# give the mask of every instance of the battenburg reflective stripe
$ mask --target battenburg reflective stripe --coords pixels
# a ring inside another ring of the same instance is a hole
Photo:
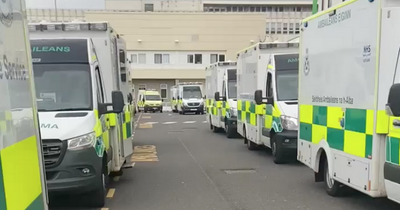
[[[374,111],[372,110],[359,109],[335,107],[304,105],[300,105],[300,111],[299,115],[300,121],[299,135],[301,140],[308,141],[317,144],[322,140],[326,140],[331,148],[334,149],[363,158],[369,158],[372,154],[372,141],[374,118]]]

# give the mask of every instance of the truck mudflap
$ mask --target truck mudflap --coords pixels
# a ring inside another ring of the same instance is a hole
[[[55,166],[51,167],[46,167],[46,175],[48,190],[50,194],[82,194],[90,192],[95,190],[99,188],[99,184],[103,184],[98,180],[101,180],[102,172],[102,157],[99,157],[96,153],[95,148],[91,147],[90,148],[79,150],[65,150],[64,155],[60,155],[59,164]]]

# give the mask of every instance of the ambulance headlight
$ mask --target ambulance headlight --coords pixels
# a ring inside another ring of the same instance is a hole
[[[298,130],[298,123],[297,118],[292,117],[284,115],[281,115],[281,122],[283,129],[290,130]]]
[[[96,138],[96,136],[95,132],[93,132],[88,134],[73,138],[68,140],[68,149],[71,150],[77,150],[89,148],[94,146]]]
[[[232,108],[229,109],[229,112],[232,117],[237,117],[237,108],[232,107]]]

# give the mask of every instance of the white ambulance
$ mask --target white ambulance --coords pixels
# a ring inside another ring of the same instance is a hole
[[[29,25],[33,66],[41,132],[49,193],[54,194],[88,196],[88,204],[95,206],[103,206],[105,202],[106,187],[110,173],[122,175],[122,168],[128,168],[132,166],[130,159],[132,152],[133,109],[128,96],[130,89],[124,67],[126,59],[122,57],[126,54],[119,37],[107,22],[73,22],[71,23],[41,23]]]
[[[400,0],[351,0],[338,5],[303,20],[301,31],[300,67],[299,76],[299,119],[298,160],[314,170],[316,182],[324,182],[327,193],[332,196],[341,195],[344,189],[348,187],[355,189],[372,197],[387,197],[392,200],[400,203],[400,167],[399,163],[400,139],[400,74],[399,70],[400,44]]]
[[[213,64],[206,68],[206,85],[207,89],[206,100],[206,118],[210,126],[210,129],[217,132],[224,130],[228,138],[234,137],[237,133],[237,87],[236,62],[227,61],[225,62],[218,62]]]
[[[23,209],[48,210],[48,205],[47,192],[45,178],[44,164],[42,156],[42,146],[39,131],[33,77],[31,62],[31,56],[29,52],[29,41],[26,14],[25,1],[21,0],[5,0],[0,3],[1,18],[0,16],[0,209],[7,209],[12,210]]]
[[[178,112],[177,105],[178,107],[178,98],[177,100],[178,94],[178,90],[177,86],[172,86],[170,89],[171,105],[170,105],[173,113],[174,111],[174,113]]]
[[[198,114],[204,114],[204,98],[202,95],[202,83],[200,82],[183,82],[185,83],[180,83],[177,85],[178,97],[178,102],[177,109],[179,114],[193,113]]]
[[[247,146],[249,150],[253,150],[260,146],[266,146],[272,149],[273,161],[278,164],[286,161],[291,156],[296,157],[297,145],[297,134],[298,126],[297,119],[298,71],[299,43],[258,43],[238,53],[237,68],[237,87],[238,95],[237,108],[238,112],[237,125],[237,130],[244,138],[244,142]]]

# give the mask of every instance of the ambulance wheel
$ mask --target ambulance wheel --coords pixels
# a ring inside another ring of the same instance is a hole
[[[233,130],[231,126],[229,126],[228,121],[229,120],[225,119],[225,130],[227,138],[233,138],[235,136],[236,132],[237,131]]]
[[[160,113],[163,113],[163,110],[160,110]]]
[[[324,172],[324,178],[325,188],[328,195],[335,197],[341,196],[343,193],[345,186],[340,183],[336,181],[331,177],[329,173],[329,168],[328,161],[325,157]]]
[[[278,141],[279,141],[279,137],[276,135],[272,137],[271,145],[271,149],[273,157],[273,160],[275,164],[280,164],[284,163],[284,156],[282,152],[281,145]]]
[[[106,199],[107,188],[108,178],[109,180],[107,166],[103,166],[102,173],[102,174],[99,181],[99,189],[98,189],[92,193],[89,194],[90,198],[88,200],[90,206],[93,207],[97,207],[99,208],[104,207]]]
[[[248,150],[256,150],[257,146],[255,143],[247,139],[247,135],[246,130],[247,129],[243,128],[243,132],[244,140],[247,146]]]

